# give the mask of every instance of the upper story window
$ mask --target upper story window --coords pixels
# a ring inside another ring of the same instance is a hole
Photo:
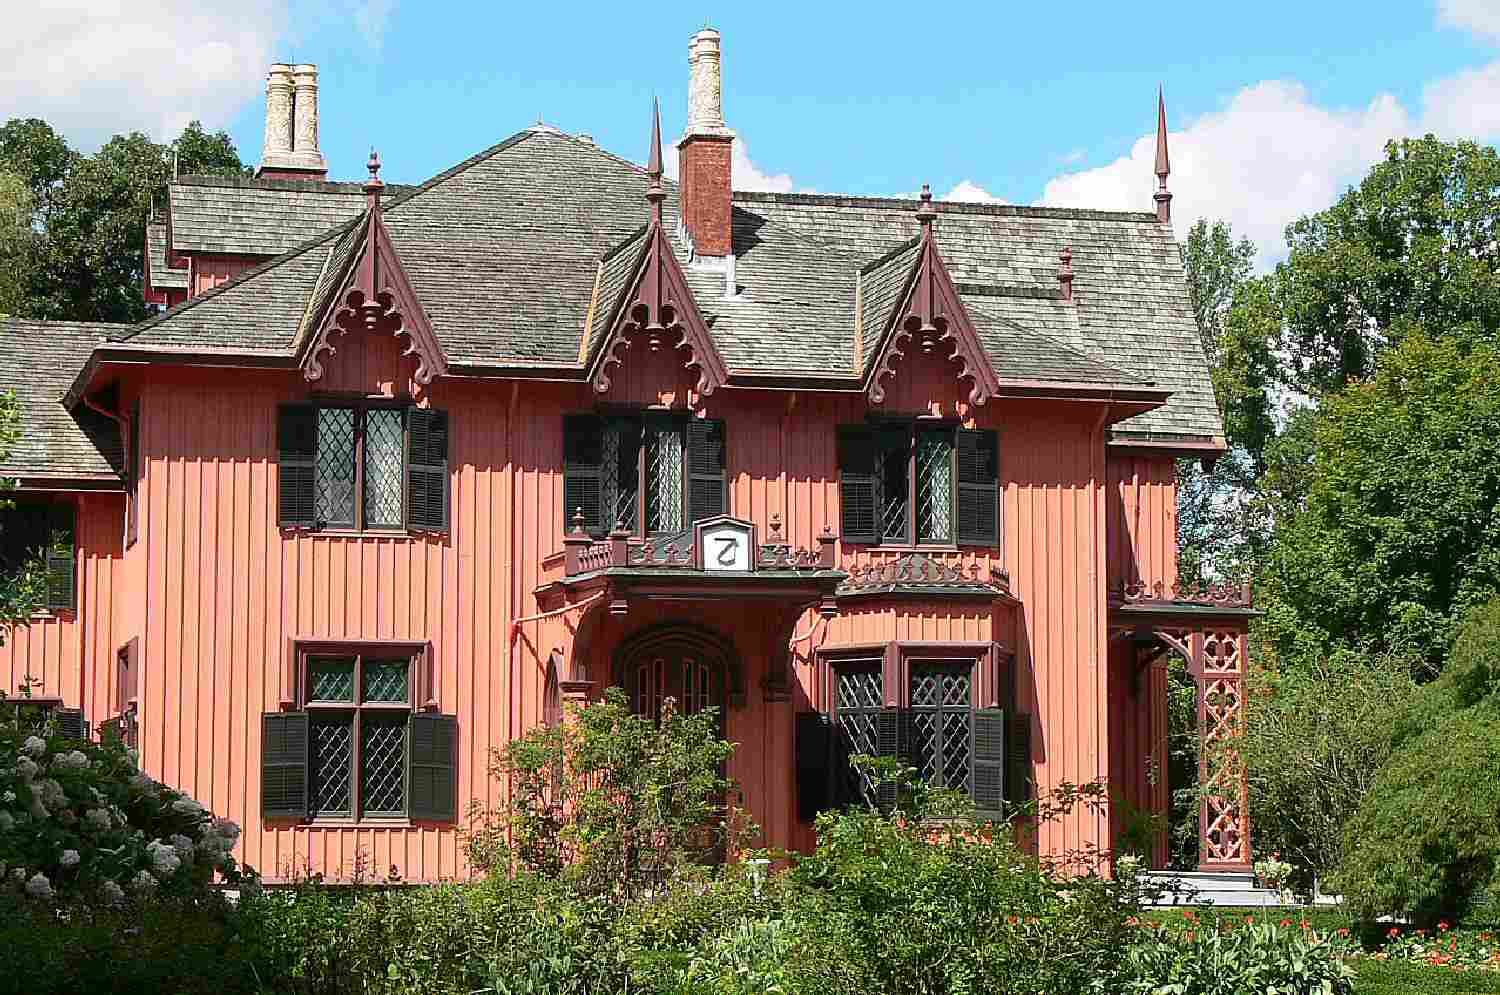
[[[884,421],[838,428],[842,540],[865,544],[996,545],[999,540],[998,434],[991,430],[968,430],[946,423]]]
[[[68,611],[76,608],[75,505],[66,501],[29,500],[23,498],[11,501],[9,507],[0,509],[0,572],[9,577],[34,566],[40,570],[45,584],[42,606],[51,611]]]
[[[417,710],[418,674],[427,647],[413,644],[304,644],[297,646],[299,711],[268,713],[263,716],[262,759],[262,808],[265,818],[317,818],[345,820],[412,819],[450,821],[456,819],[456,717]]]
[[[566,416],[564,424],[564,529],[571,530],[575,513],[582,510],[586,531],[601,536],[620,524],[628,531],[641,536],[677,534],[691,527],[694,522],[728,512],[728,490],[725,469],[725,430],[723,421],[694,418],[679,413],[649,411],[627,414]]]
[[[448,418],[446,412],[380,401],[330,402],[315,404],[283,404],[278,411],[279,489],[279,521],[284,526],[320,529],[445,531],[448,526]]]

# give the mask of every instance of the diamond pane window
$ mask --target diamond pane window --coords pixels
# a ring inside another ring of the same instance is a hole
[[[839,796],[848,800],[868,796],[873,788],[868,778],[856,771],[847,761],[852,755],[878,755],[877,717],[883,708],[883,677],[879,667],[840,668],[837,673],[836,694],[836,711],[839,754],[844,760],[838,766],[844,782],[838,786]]]
[[[314,481],[316,517],[320,523],[353,527],[355,523],[355,434],[356,412],[350,408],[323,408],[318,410],[317,441]]]
[[[354,703],[354,677],[355,661],[351,659],[333,659],[319,658],[310,662],[308,670],[308,698],[312,701],[345,702]]]
[[[953,438],[951,432],[918,432],[916,442],[916,462],[917,530],[918,542],[949,542],[953,537],[951,524],[953,497]]]
[[[408,701],[408,677],[411,663],[408,659],[388,660],[366,659],[363,663],[363,700],[367,702],[404,703]]]
[[[347,715],[317,715],[310,720],[310,810],[316,814],[347,815],[352,814],[353,718]]]
[[[886,539],[906,540],[908,536],[909,460],[911,455],[905,446],[883,448],[880,468],[881,478],[882,510],[881,514],[882,534]]]
[[[651,426],[646,433],[645,474],[648,488],[646,499],[646,528],[648,533],[674,533],[682,530],[683,502],[683,437],[680,429],[674,426]]]
[[[966,660],[951,663],[913,664],[910,674],[911,741],[906,746],[920,775],[931,784],[961,790],[969,790],[972,711],[972,664]]]
[[[635,531],[637,521],[638,487],[638,460],[640,444],[640,432],[638,423],[623,419],[614,419],[606,424],[601,443],[601,485],[605,497],[606,529],[613,529],[617,523],[629,531]]]
[[[405,772],[407,715],[381,716],[370,714],[362,716],[361,791],[363,811],[368,814],[403,814],[405,809]]]
[[[403,524],[404,436],[403,411],[398,408],[371,408],[364,413],[364,523],[366,527],[398,527]]]

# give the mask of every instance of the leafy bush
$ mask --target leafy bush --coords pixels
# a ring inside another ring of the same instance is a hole
[[[1237,995],[1244,992],[1344,995],[1353,991],[1353,970],[1345,961],[1353,946],[1346,937],[1321,935],[1307,923],[1284,920],[1187,915],[1170,926],[1165,923],[1143,926],[1127,951],[1117,991],[1139,995]]]
[[[195,801],[140,772],[131,754],[116,740],[103,743],[67,740],[50,721],[37,730],[22,714],[26,709],[10,703],[0,716],[0,873],[13,889],[37,901],[86,899],[114,906],[129,894],[208,898],[216,872],[222,880],[251,889],[257,887],[254,871],[238,867],[231,853],[241,830],[232,822],[214,818]]]

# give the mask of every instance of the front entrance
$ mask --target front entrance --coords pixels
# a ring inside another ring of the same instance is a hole
[[[632,637],[620,646],[615,655],[615,679],[626,691],[636,713],[660,722],[670,698],[677,713],[695,714],[711,707],[716,708],[722,732],[730,687],[738,671],[732,645],[719,634],[698,626],[669,623],[650,628]]]

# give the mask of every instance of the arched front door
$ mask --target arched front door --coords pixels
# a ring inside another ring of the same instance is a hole
[[[660,722],[667,698],[672,698],[678,713],[694,714],[710,707],[717,708],[721,730],[731,685],[737,672],[732,646],[720,636],[708,630],[692,626],[669,625],[650,628],[627,640],[617,651],[615,665],[616,679],[626,691],[636,713]]]

